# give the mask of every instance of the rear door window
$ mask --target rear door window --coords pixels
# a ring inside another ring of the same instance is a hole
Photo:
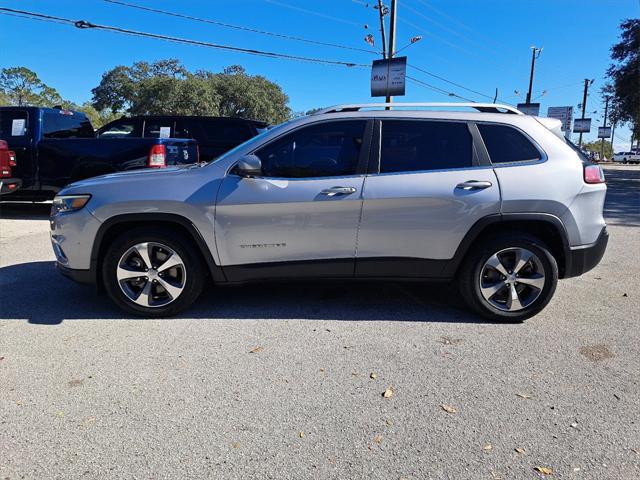
[[[68,111],[60,110],[61,111],[50,112],[46,111],[43,116],[43,137],[51,139],[54,138],[94,138],[95,134],[90,122],[84,115]]]
[[[171,119],[149,119],[145,121],[144,132],[143,137],[161,138],[175,138],[175,122]]]
[[[380,173],[407,172],[462,168],[468,168],[473,166],[473,141],[466,122],[446,122],[415,120],[384,120],[382,124],[381,156],[380,161]]]
[[[498,164],[524,162],[540,160],[541,156],[539,150],[520,132],[515,128],[503,125],[491,124],[482,124],[478,123],[477,126],[481,134],[492,163]]]
[[[0,110],[0,139],[10,141],[24,139],[28,134],[28,112],[21,110]]]

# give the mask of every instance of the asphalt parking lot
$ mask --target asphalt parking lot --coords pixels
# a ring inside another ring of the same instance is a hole
[[[602,264],[582,277],[561,281],[554,299],[540,315],[522,324],[489,324],[466,312],[455,292],[446,286],[391,283],[329,283],[254,285],[214,289],[183,317],[165,320],[126,319],[109,301],[57,274],[48,237],[47,205],[0,206],[0,479],[117,478],[164,479],[206,478],[281,479],[326,478],[409,479],[518,479],[522,478],[625,479],[640,477],[640,166],[613,166],[606,169],[609,188],[606,211],[611,239]]]

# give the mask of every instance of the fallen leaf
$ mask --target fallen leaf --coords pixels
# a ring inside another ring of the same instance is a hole
[[[483,448],[484,451],[489,451],[493,449],[491,448],[493,448],[491,444],[486,444]]]
[[[0,361],[4,360],[6,358],[4,356],[0,356]]]
[[[393,387],[389,387],[383,392],[382,396],[385,398],[390,398],[393,394]]]
[[[538,467],[534,467],[534,471],[535,470],[545,475],[553,475],[553,470],[550,468],[546,467],[542,467],[536,466]]]
[[[263,348],[259,346],[257,346],[255,347],[248,352],[251,353],[258,353],[264,350],[263,349]]]
[[[575,472],[577,472],[581,470],[580,467],[574,467],[573,470]]]
[[[342,348],[346,349],[350,349],[354,347],[351,345],[347,345]]]
[[[578,425],[578,424],[579,423],[575,422],[571,424],[570,423],[570,427],[576,429],[577,429]]]
[[[628,297],[628,294],[627,293],[623,293],[622,297],[623,296],[624,297]]]
[[[300,431],[299,433],[299,437],[302,438],[306,437],[305,436],[305,435],[304,431]]]
[[[391,419],[386,419],[386,425],[388,426],[392,426],[393,423],[392,423]]]
[[[231,444],[232,448],[235,448],[236,449],[240,447],[240,443],[238,442],[234,442]]]
[[[370,375],[370,378],[375,380],[376,378],[377,380],[377,374],[374,372],[373,371]]]
[[[445,404],[441,404],[443,405],[440,405],[443,410],[451,414],[456,413],[457,410],[453,407]]]
[[[376,435],[374,438],[374,442],[379,445],[380,444],[382,440],[382,436],[380,435]]]
[[[640,455],[640,449],[632,448],[631,447],[631,451],[638,455]]]
[[[531,399],[532,397],[530,395],[522,393],[517,393],[516,396],[517,396],[524,399]]]
[[[324,368],[320,368],[319,371],[320,373],[324,373],[325,371],[325,369]]]
[[[525,448],[523,448],[517,447],[519,448],[515,448],[515,451],[520,454],[524,453],[526,451]]]
[[[62,417],[64,416],[64,412],[60,411],[57,411],[56,414],[57,416]]]

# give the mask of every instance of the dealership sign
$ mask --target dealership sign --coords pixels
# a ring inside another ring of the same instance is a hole
[[[407,57],[396,57],[396,58],[380,60],[374,60],[372,64],[371,77],[371,97],[382,96],[398,96],[405,95],[406,62]]]
[[[585,118],[581,119],[575,119],[574,122],[573,132],[576,133],[589,133],[590,131],[591,123],[591,119],[589,118]]]
[[[571,127],[573,111],[573,106],[564,106],[562,107],[548,107],[547,117],[557,119],[561,121],[562,125],[561,130],[565,132],[571,132]]]
[[[598,138],[609,138],[611,137],[612,129],[611,127],[598,127]]]
[[[517,109],[523,113],[527,115],[537,116],[539,115],[540,107],[540,103],[520,103],[518,104],[517,105]]]

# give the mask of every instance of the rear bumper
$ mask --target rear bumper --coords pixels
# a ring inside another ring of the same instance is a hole
[[[606,225],[602,230],[597,240],[593,244],[582,246],[569,248],[566,272],[563,278],[568,278],[581,275],[592,269],[599,264],[605,252],[608,242],[609,236]]]
[[[78,283],[83,284],[95,284],[95,279],[90,270],[84,270],[72,269],[67,267],[63,265],[56,261],[56,267],[58,271],[68,278]]]
[[[22,184],[22,180],[17,178],[4,178],[0,180],[0,195],[14,192],[20,189]]]

